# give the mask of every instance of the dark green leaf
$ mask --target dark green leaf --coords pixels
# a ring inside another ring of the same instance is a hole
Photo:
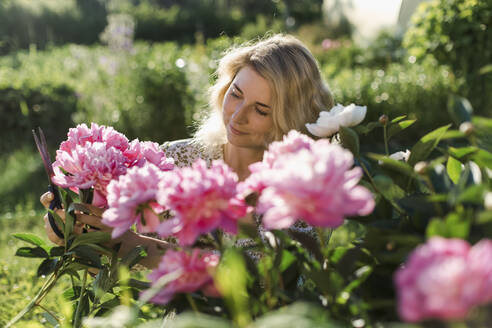
[[[75,237],[74,241],[73,242],[70,247],[71,250],[79,245],[91,244],[95,244],[107,242],[111,240],[111,236],[110,233],[106,232],[98,231],[93,231],[95,232],[90,232],[81,234]]]
[[[135,288],[139,290],[142,290],[150,288],[150,283],[148,282],[138,280],[134,279],[130,279],[128,282],[128,286]]]
[[[279,267],[280,272],[282,272],[286,270],[296,259],[296,258],[293,254],[286,250],[283,250],[282,253],[282,258]]]
[[[73,249],[73,252],[80,258],[77,260],[83,260],[79,262],[81,263],[98,268],[101,268],[101,264],[100,255],[91,248],[87,246],[83,245],[80,245]]]
[[[460,126],[461,123],[470,121],[473,110],[471,105],[469,101],[463,97],[455,96],[450,96],[447,107],[448,107],[448,112],[456,126]]]
[[[353,129],[341,126],[339,132],[340,136],[342,145],[353,153],[355,157],[358,157],[359,155],[360,148],[359,143],[359,139],[357,134]]]
[[[412,167],[418,162],[421,161],[426,160],[427,158],[438,144],[442,137],[452,124],[448,124],[450,125],[443,126],[430,132],[420,139],[418,143],[412,147],[411,153],[408,162]]]
[[[22,257],[41,258],[47,258],[50,256],[49,255],[46,251],[46,250],[40,247],[30,248],[32,247],[22,247],[18,249],[17,250],[15,255],[18,256]]]
[[[381,123],[377,122],[371,122],[366,125],[359,125],[353,128],[357,134],[367,134],[373,130],[374,129],[380,127],[382,127]]]
[[[456,184],[457,184],[459,180],[462,169],[462,165],[461,162],[455,159],[451,156],[449,156],[446,167],[448,175],[455,185]]]
[[[55,257],[62,256],[65,252],[65,248],[62,246],[59,246],[51,248],[49,253],[51,257]]]
[[[388,132],[388,139],[392,137],[403,130],[411,126],[416,120],[405,120],[394,124],[393,124],[389,127]]]
[[[138,246],[134,248],[127,254],[121,259],[121,263],[128,266],[130,268],[134,266],[136,264],[141,260],[147,256],[147,252],[143,246]]]
[[[37,276],[39,277],[43,275],[45,275],[45,276],[53,272],[55,269],[58,262],[58,259],[47,259],[43,261],[38,268],[37,272]]]

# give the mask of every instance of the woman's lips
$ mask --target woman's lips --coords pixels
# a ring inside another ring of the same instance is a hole
[[[244,135],[248,133],[242,132],[234,128],[233,126],[229,125],[230,130],[233,134],[238,135]]]

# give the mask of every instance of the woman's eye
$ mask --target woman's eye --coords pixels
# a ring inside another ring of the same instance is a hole
[[[268,114],[268,113],[263,111],[256,107],[256,109],[257,113],[263,116],[267,116]]]
[[[239,97],[233,90],[232,92],[231,90],[230,95],[236,98],[240,98]]]

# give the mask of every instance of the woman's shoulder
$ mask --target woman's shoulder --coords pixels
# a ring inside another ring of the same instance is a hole
[[[166,156],[174,159],[176,166],[181,167],[190,166],[198,159],[202,159],[206,161],[209,166],[212,161],[218,159],[222,159],[222,152],[217,149],[210,151],[195,139],[191,138],[186,139],[182,139],[173,141],[164,142],[160,147],[165,152]]]

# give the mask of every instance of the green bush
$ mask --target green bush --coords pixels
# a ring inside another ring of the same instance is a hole
[[[22,1],[5,0],[0,3],[0,55],[19,49],[26,49],[32,44],[41,49],[50,44],[61,44],[70,42],[82,44],[90,44],[98,41],[99,36],[106,24],[106,8],[103,0],[76,0],[54,1],[50,0]]]
[[[33,137],[31,131],[39,126],[43,129],[52,149],[57,146],[56,141],[64,138],[68,129],[73,126],[72,115],[76,110],[76,97],[74,91],[66,85],[52,85],[47,84],[32,88],[27,87],[19,88],[8,87],[0,88],[0,120],[2,123],[2,128],[0,131],[0,153],[5,154],[18,149],[26,144],[33,145]]]
[[[492,74],[481,74],[481,69],[492,63],[492,34],[490,30],[492,23],[492,0],[441,0],[423,4],[419,9],[413,21],[413,25],[407,32],[404,39],[404,46],[408,49],[409,53],[419,59],[431,54],[442,64],[449,65],[456,76],[463,79],[460,91],[463,95],[470,99],[477,113],[485,115],[489,114],[492,107]]]
[[[444,67],[440,67],[430,60],[419,63],[393,64],[388,65],[386,69],[375,70],[367,68],[346,68],[333,74],[330,65],[323,67],[326,79],[334,94],[336,102],[346,105],[352,103],[368,106],[366,121],[376,121],[380,115],[385,114],[393,118],[402,115],[406,115],[419,121],[420,131],[409,130],[406,134],[407,140],[413,140],[419,136],[422,130],[427,131],[451,121],[446,115],[443,116],[442,109],[446,108],[449,94],[454,91],[454,76]]]
[[[191,69],[195,67],[175,43],[151,45],[136,44],[131,52],[113,52],[105,47],[83,47],[74,45],[53,49],[43,52],[19,52],[0,59],[0,89],[10,87],[21,90],[25,88],[36,89],[46,84],[65,85],[74,91],[73,106],[77,108],[77,112],[73,114],[73,124],[94,122],[111,125],[131,138],[150,139],[160,142],[167,140],[186,137],[188,133],[185,127],[190,124],[195,107],[189,84]],[[63,134],[58,134],[52,142],[61,142]],[[59,127],[66,134],[67,124]],[[201,86],[204,92],[207,86]]]

